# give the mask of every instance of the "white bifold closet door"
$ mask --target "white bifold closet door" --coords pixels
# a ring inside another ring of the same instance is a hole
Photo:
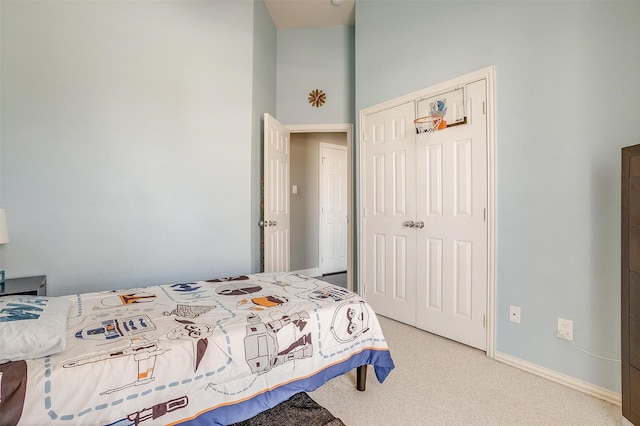
[[[414,123],[415,112],[414,103],[403,104],[365,117],[363,150],[364,194],[363,242],[364,246],[363,284],[367,301],[381,314],[474,347],[486,350],[487,265],[487,125],[484,107],[486,100],[486,79],[466,85],[467,122],[435,132],[416,135]]]

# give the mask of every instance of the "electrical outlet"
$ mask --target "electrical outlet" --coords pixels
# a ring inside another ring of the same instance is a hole
[[[568,319],[558,318],[558,322],[557,335],[560,338],[568,340],[573,342],[573,321]]]
[[[520,323],[521,319],[521,307],[517,306],[510,305],[509,318],[510,321],[516,323]]]

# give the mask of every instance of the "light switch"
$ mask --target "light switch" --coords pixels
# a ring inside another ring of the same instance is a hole
[[[292,192],[293,194],[297,194],[298,192],[298,186],[296,185],[292,185]]]

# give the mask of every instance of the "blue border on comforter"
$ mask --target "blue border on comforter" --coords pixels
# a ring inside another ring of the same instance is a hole
[[[331,379],[346,373],[362,365],[373,365],[377,379],[381,384],[395,366],[388,350],[378,350],[366,349],[345,360],[323,369],[312,376],[300,379],[283,385],[279,385],[269,391],[259,394],[248,400],[231,405],[220,406],[202,413],[195,418],[178,423],[182,425],[195,426],[227,425],[245,420],[281,403],[297,393],[313,391]]]

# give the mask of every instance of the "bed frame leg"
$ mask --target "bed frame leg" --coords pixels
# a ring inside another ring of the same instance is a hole
[[[359,391],[365,391],[366,386],[367,366],[368,365],[363,365],[358,367],[357,368],[357,378],[356,389]]]

